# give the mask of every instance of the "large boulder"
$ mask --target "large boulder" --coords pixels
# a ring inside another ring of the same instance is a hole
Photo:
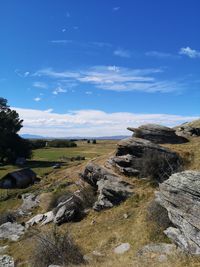
[[[156,201],[166,209],[168,213],[169,218],[174,226],[169,228],[164,232],[168,237],[182,249],[192,254],[200,254],[200,172],[192,171],[186,171],[174,174],[167,180],[159,186],[160,191],[156,193]]]
[[[94,187],[95,191],[96,189],[98,194],[97,200],[94,204],[93,208],[98,211],[102,210],[103,209],[110,208],[121,203],[121,202],[125,200],[131,195],[132,191],[131,185],[123,181],[120,177],[104,168],[97,165],[93,163],[89,163],[86,167],[82,175],[81,174],[82,179]]]
[[[77,221],[79,221],[84,215],[84,205],[83,200],[81,196],[81,191],[76,191],[72,196],[68,196],[60,202],[57,206],[53,211],[53,212],[55,215],[54,219],[54,223],[59,225],[66,222]]]
[[[117,150],[115,156],[111,158],[108,162],[112,165],[116,167],[120,172],[128,176],[148,177],[152,177],[158,180],[159,182],[165,180],[170,176],[172,172],[175,172],[179,170],[181,165],[181,160],[178,154],[166,148],[160,146],[147,140],[139,138],[132,137],[123,140],[119,142]]]
[[[160,125],[154,124],[145,124],[147,125],[143,125],[137,128],[128,127],[128,130],[134,132],[133,136],[136,137],[145,139],[150,141],[154,143],[161,144],[165,143],[176,144],[184,143],[188,141],[185,137],[179,136],[176,135],[176,130],[171,128]]]

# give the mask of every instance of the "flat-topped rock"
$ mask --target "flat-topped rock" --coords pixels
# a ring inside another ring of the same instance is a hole
[[[174,152],[157,144],[153,143],[148,140],[143,139],[134,137],[130,137],[119,142],[115,156],[109,159],[109,163],[114,166],[122,173],[129,176],[148,177],[152,177],[153,175],[157,176],[158,180],[161,181],[168,179],[171,174],[179,169],[181,164],[181,160],[177,153]]]
[[[156,201],[167,210],[169,218],[174,226],[175,227],[170,227],[165,230],[165,234],[175,243],[182,249],[192,254],[200,254],[200,172],[192,171],[187,171],[174,174],[167,180],[159,186],[160,191],[156,193]]]
[[[154,124],[148,124],[144,125],[141,125],[141,126],[137,128],[133,128],[129,127],[127,129],[135,133],[132,136],[145,139],[155,143],[160,144],[166,143],[175,144],[184,143],[188,141],[185,137],[180,136],[176,135],[176,130],[165,126]]]

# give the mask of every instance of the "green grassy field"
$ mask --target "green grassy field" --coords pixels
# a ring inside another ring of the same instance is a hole
[[[33,169],[39,176],[45,175],[52,171],[52,168],[56,162],[61,162],[64,168],[74,165],[74,162],[69,161],[71,157],[81,156],[85,157],[86,161],[109,153],[113,151],[116,147],[117,141],[112,140],[106,141],[101,140],[96,142],[98,144],[89,144],[85,141],[80,141],[76,142],[78,147],[66,148],[49,148],[33,150],[33,155],[31,160],[27,161],[24,167],[28,167]],[[19,167],[17,166],[10,165],[0,166],[0,179],[6,174],[14,170],[19,169]]]

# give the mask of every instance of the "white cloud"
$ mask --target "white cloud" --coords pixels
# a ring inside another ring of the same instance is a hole
[[[164,71],[161,69],[134,69],[126,68],[115,66],[95,66],[90,68],[81,70],[73,71],[63,71],[59,72],[52,69],[46,69],[40,70],[35,73],[35,76],[45,76],[50,78],[55,79],[60,82],[71,83],[75,83],[76,85],[82,83],[93,85],[97,88],[105,90],[120,91],[141,91],[150,93],[157,92],[161,92],[163,93],[175,91],[180,91],[184,88],[184,84],[172,81],[158,79],[157,75]]]
[[[131,135],[131,133],[125,129],[129,126],[136,127],[142,124],[151,123],[164,124],[162,125],[174,126],[180,124],[184,122],[193,120],[198,118],[193,116],[184,116],[164,114],[137,114],[126,112],[107,113],[103,111],[99,110],[82,110],[74,111],[63,114],[56,113],[51,109],[43,111],[44,110],[37,110],[18,108],[14,108],[19,114],[24,121],[24,126],[21,131],[21,133],[36,134],[41,135],[58,137],[81,136],[101,136],[126,135]]]
[[[131,56],[131,52],[127,50],[122,49],[118,49],[113,52],[115,56],[117,56],[125,58],[130,58]]]
[[[165,58],[174,57],[172,54],[164,52],[154,51],[149,51],[144,54],[147,56],[148,56],[160,58]]]
[[[63,33],[66,32],[66,28],[63,28],[62,31]]]
[[[199,58],[200,56],[200,51],[192,49],[189,47],[185,47],[184,49],[184,47],[180,49],[179,54],[181,55],[185,55],[191,58]]]
[[[55,95],[57,95],[61,93],[66,93],[67,91],[68,90],[61,88],[63,87],[57,87],[52,93]]]
[[[42,100],[41,99],[40,97],[36,97],[35,99],[34,97],[34,101],[38,102]]]
[[[45,83],[43,82],[34,82],[33,85],[34,87],[39,88],[45,89],[49,86]]]
[[[92,93],[93,92],[89,91],[84,92],[88,95],[92,95]]]

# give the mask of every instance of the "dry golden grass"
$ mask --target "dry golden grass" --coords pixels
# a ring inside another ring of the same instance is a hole
[[[156,189],[149,180],[141,180],[134,178],[124,178],[133,185],[134,195],[120,205],[111,209],[99,212],[91,211],[81,222],[64,224],[58,228],[58,232],[69,232],[75,241],[83,250],[84,254],[89,255],[94,251],[97,251],[103,255],[102,257],[93,256],[91,262],[86,266],[91,267],[125,267],[129,266],[134,267],[196,267],[200,266],[200,259],[192,256],[179,256],[169,258],[167,262],[160,263],[153,257],[147,260],[137,256],[137,251],[147,244],[154,242],[170,242],[163,233],[162,229],[152,222],[147,220],[146,211],[149,204],[154,198],[154,192]],[[43,194],[42,207],[34,213],[38,213],[45,210],[53,192],[48,191],[48,189],[54,189],[54,192],[58,190],[66,190],[59,186],[67,181],[73,184],[68,186],[67,190],[73,191],[80,187],[75,183],[79,177],[79,173],[83,170],[86,162],[69,168],[63,169],[53,172],[41,182],[44,192],[50,192],[48,193]],[[171,149],[179,153],[185,160],[187,169],[200,170],[200,138],[193,138],[190,143],[178,145],[166,145]],[[14,257],[17,262],[26,262],[34,249],[33,231],[31,229],[19,242],[13,243],[9,243],[10,247],[8,253]],[[113,249],[122,242],[127,242],[131,244],[131,249],[123,255],[117,255],[113,253]],[[103,154],[99,157],[94,160],[98,164],[104,165],[105,161],[112,153],[115,146],[111,147]],[[52,229],[53,225],[47,225],[42,228],[38,227],[34,228],[43,231],[48,231]],[[124,214],[128,214],[128,218],[124,218]],[[20,267],[28,267],[26,263]]]

